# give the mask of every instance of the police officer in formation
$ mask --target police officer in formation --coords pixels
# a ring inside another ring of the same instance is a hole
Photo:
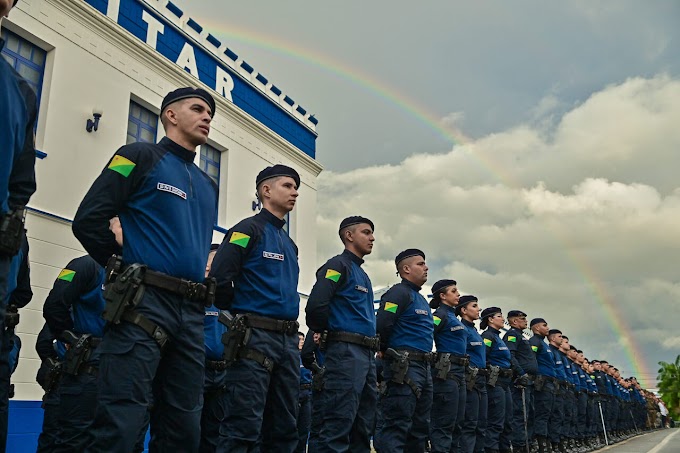
[[[381,298],[377,316],[377,331],[380,337],[380,349],[379,356],[384,362],[383,378],[386,383],[386,389],[380,400],[383,423],[376,449],[381,452],[424,452],[428,441],[432,400],[432,379],[430,368],[434,326],[433,315],[427,302],[420,292],[423,284],[427,281],[428,269],[423,251],[416,249],[407,249],[396,255],[395,262],[398,275],[402,278],[401,282],[391,287]]]
[[[552,350],[546,341],[549,330],[547,322],[542,318],[533,318],[529,324],[533,334],[529,341],[533,351],[536,355],[537,365],[537,374],[534,380],[534,417],[533,430],[530,434],[536,436],[540,453],[550,452],[549,439],[549,423],[555,400],[555,382],[556,378],[555,361]]]
[[[195,149],[206,142],[215,108],[214,99],[203,89],[181,88],[168,94],[161,104],[161,120],[167,135],[158,144],[136,143],[124,146],[118,150],[95,181],[78,208],[73,224],[73,232],[90,255],[102,266],[108,266],[110,279],[106,284],[107,306],[103,316],[109,322],[99,346],[98,405],[92,432],[93,441],[86,451],[97,452],[131,452],[151,410],[151,448],[160,451],[171,450],[196,451],[199,444],[203,387],[192,383],[203,382],[205,365],[204,326],[204,305],[210,305],[208,285],[204,284],[206,260],[210,247],[216,212],[217,188],[213,180],[194,164]],[[113,228],[112,219],[119,216],[121,226]]]
[[[238,223],[229,230],[216,254],[210,274],[217,279],[216,306],[221,309],[228,309],[235,316],[228,333],[237,347],[225,349],[226,358],[230,363],[226,378],[227,392],[225,418],[220,428],[219,452],[249,452],[259,448],[263,451],[292,452],[298,444],[297,417],[299,394],[299,363],[298,334],[299,295],[297,291],[299,272],[297,246],[283,229],[286,215],[293,210],[298,196],[300,177],[294,169],[283,165],[276,165],[265,169],[257,175],[255,189],[263,207],[259,213]]]
[[[312,451],[345,452],[370,452],[370,439],[372,434],[377,400],[377,381],[374,356],[380,345],[376,333],[376,320],[371,280],[361,267],[364,257],[372,252],[374,237],[374,225],[371,220],[360,216],[352,216],[343,220],[339,227],[340,238],[345,248],[343,252],[327,261],[317,272],[316,280],[309,297],[306,309],[306,322],[313,331],[322,332],[325,351],[325,369],[321,405],[322,420],[318,443]]]

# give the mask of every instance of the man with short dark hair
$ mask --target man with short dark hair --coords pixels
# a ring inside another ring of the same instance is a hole
[[[187,87],[170,92],[161,103],[161,116],[167,134],[158,144],[135,143],[121,147],[95,181],[78,208],[72,230],[88,253],[104,267],[113,255],[105,289],[106,307],[103,315],[109,322],[99,348],[100,353],[98,406],[93,431],[94,441],[87,452],[129,452],[133,450],[150,408],[151,450],[196,452],[199,445],[205,354],[203,326],[205,315],[204,306],[211,304],[211,285],[205,281],[205,268],[216,217],[217,187],[213,180],[194,164],[197,147],[206,143],[215,109],[214,99],[206,90]]]
[[[229,363],[227,370],[226,416],[220,428],[220,440],[217,451],[235,453],[258,450],[292,453],[298,444],[297,418],[299,397],[300,357],[298,346],[298,333],[299,296],[297,289],[299,273],[297,246],[283,229],[286,216],[295,207],[300,183],[299,174],[292,168],[280,164],[265,168],[255,178],[255,188],[263,207],[259,213],[241,221],[229,230],[216,254],[210,274],[218,280],[215,304],[218,308],[230,310],[234,317],[227,334],[233,347],[225,346],[225,358]]]
[[[380,351],[378,356],[384,360],[384,379],[387,383],[386,392],[382,397],[380,403],[384,421],[377,450],[383,452],[424,452],[429,435],[429,426],[433,389],[430,367],[434,330],[434,319],[428,303],[419,292],[427,280],[428,270],[423,252],[417,249],[407,249],[397,255],[395,264],[402,281],[392,287],[382,296],[377,316],[377,332],[380,336]]]
[[[374,223],[362,216],[352,216],[343,220],[339,227],[339,235],[345,249],[341,254],[330,259],[317,271],[315,284],[310,294],[306,309],[306,321],[311,330],[318,332],[326,332],[324,388],[321,393],[323,421],[317,446],[312,452],[370,452],[370,443],[374,422],[377,398],[375,361],[374,354],[379,346],[376,330],[372,285],[368,276],[361,267],[364,257],[372,252],[374,239]]]
[[[536,358],[538,367],[536,379],[534,381],[534,433],[538,442],[539,449],[539,453],[547,453],[551,451],[548,437],[549,433],[549,421],[553,407],[554,402],[555,380],[555,361],[551,347],[546,343],[545,339],[549,332],[549,328],[546,322],[543,318],[533,318],[530,323],[531,330],[534,334],[529,341],[532,351],[536,354]]]

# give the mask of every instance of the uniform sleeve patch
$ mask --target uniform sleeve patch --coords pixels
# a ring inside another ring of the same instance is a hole
[[[333,281],[337,283],[341,277],[341,273],[332,269],[328,269],[325,274],[325,278]]]
[[[243,248],[246,248],[249,242],[250,238],[251,237],[247,235],[239,232],[233,232],[230,238],[229,243],[237,245]]]
[[[508,336],[508,341],[511,342],[515,342],[517,341],[516,336]]]
[[[531,348],[533,352],[537,352],[538,350],[538,346],[531,346]]]
[[[439,326],[441,322],[441,318],[437,317],[438,316],[433,316],[434,325]]]
[[[64,268],[66,269],[62,269],[58,276],[58,279],[63,281],[72,282],[73,279],[76,273],[77,272]]]
[[[107,168],[112,170],[120,174],[125,177],[128,177],[133,170],[136,165],[135,163],[124,157],[119,155],[115,155]]]
[[[396,314],[398,307],[398,305],[394,303],[390,302],[386,302],[384,308],[384,310]]]
[[[492,345],[492,340],[484,338],[486,339],[483,340],[484,344],[488,347],[491,347]]]

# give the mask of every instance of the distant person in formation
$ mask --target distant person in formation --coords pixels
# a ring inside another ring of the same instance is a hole
[[[301,176],[292,168],[280,164],[263,169],[255,179],[256,194],[264,207],[259,213],[239,222],[229,230],[216,254],[210,274],[217,279],[216,307],[230,311],[235,317],[228,330],[230,346],[225,346],[225,355],[228,362],[226,385],[229,390],[226,399],[225,418],[221,425],[218,452],[240,453],[254,451],[292,453],[298,445],[297,417],[299,400],[300,358],[298,335],[299,295],[297,291],[299,272],[297,246],[284,229],[286,215],[295,208]]]
[[[325,370],[321,402],[323,418],[318,443],[311,448],[310,452],[370,452],[370,441],[373,429],[377,399],[375,359],[374,355],[379,347],[379,340],[376,336],[376,326],[372,286],[369,277],[361,267],[364,257],[372,252],[374,240],[374,225],[372,221],[359,215],[343,219],[339,227],[339,235],[344,247],[344,251],[326,262],[317,272],[316,279],[306,306],[306,323],[313,331],[324,332],[325,344]]]
[[[205,281],[205,268],[216,218],[217,186],[211,178],[195,165],[196,148],[206,143],[215,109],[215,101],[206,90],[187,87],[172,91],[162,100],[160,117],[167,135],[158,144],[134,143],[121,147],[109,161],[80,204],[73,223],[73,232],[90,255],[103,267],[110,261],[113,272],[107,274],[105,297],[107,301],[104,317],[108,322],[99,350],[101,356],[98,373],[98,405],[92,433],[93,442],[86,451],[130,453],[134,447],[147,419],[150,408],[150,450],[196,452],[199,447],[203,385],[205,367],[204,306],[212,303],[212,283]]]
[[[434,325],[433,315],[427,302],[420,292],[423,284],[427,281],[428,269],[423,252],[417,249],[408,249],[396,255],[395,264],[402,281],[388,289],[382,296],[377,316],[377,331],[380,336],[380,357],[385,365],[383,372],[386,390],[380,401],[383,420],[383,425],[379,435],[379,442],[376,448],[380,453],[403,452],[424,452],[429,436],[432,401],[432,378],[430,368],[432,356]]]

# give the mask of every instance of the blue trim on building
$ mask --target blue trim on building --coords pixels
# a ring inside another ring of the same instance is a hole
[[[36,157],[40,159],[43,159],[47,157],[47,153],[44,152],[39,150],[35,150]]]

